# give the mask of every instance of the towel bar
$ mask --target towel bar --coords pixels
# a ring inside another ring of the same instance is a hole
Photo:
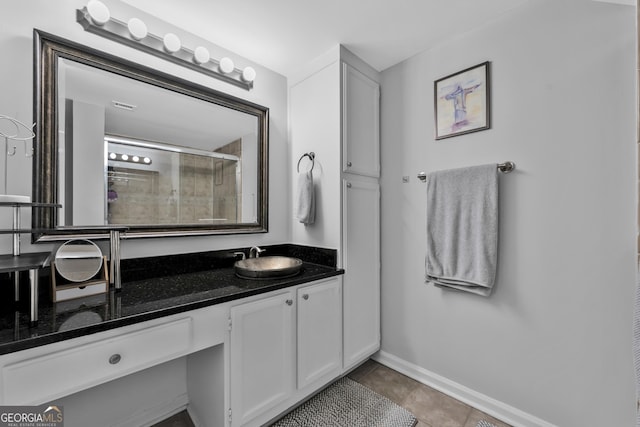
[[[516,166],[514,162],[510,161],[505,161],[507,162],[497,164],[497,169],[504,173],[509,173],[516,169],[515,168]],[[427,180],[427,174],[424,172],[420,172],[417,176],[417,178],[421,180],[422,182],[426,182]]]

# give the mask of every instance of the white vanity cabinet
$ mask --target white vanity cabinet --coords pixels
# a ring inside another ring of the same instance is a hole
[[[302,287],[297,290],[297,349],[297,387],[302,389],[324,378],[336,376],[340,374],[342,366],[342,288],[339,278],[320,282],[314,285]]]
[[[0,405],[39,405],[139,371],[224,342],[226,334],[225,323],[228,307],[223,304],[98,333],[0,356]]]
[[[343,184],[343,265],[345,270],[343,295],[344,317],[344,369],[350,369],[380,349],[380,195],[379,186],[376,181],[355,179],[351,177],[345,177]]]
[[[379,113],[380,85],[347,62],[342,62],[342,164],[343,172],[378,178],[380,176]]]
[[[233,306],[230,311],[231,330],[229,344],[229,388],[229,426],[258,426],[264,424],[341,374],[342,324],[341,277],[333,277],[283,291],[278,291],[251,301]]]
[[[93,342],[46,354],[3,367],[2,371],[4,404],[39,404],[154,365],[188,353],[191,345],[191,334],[192,328],[191,319],[184,318],[160,325]],[[40,387],[25,387],[26,384],[40,384]],[[166,346],[165,342],[171,342],[172,346]]]
[[[62,341],[0,356],[0,405],[38,405],[50,402],[61,402],[71,408],[67,421],[70,426],[88,425],[88,414],[92,415],[91,425],[126,425],[152,425],[166,415],[187,407],[196,425],[209,427],[232,426],[260,426],[276,418],[342,374],[342,276],[338,275],[270,292]],[[173,379],[173,385],[158,398],[150,389],[165,382],[157,379],[158,372],[161,377]],[[114,396],[126,391],[135,388],[125,402]],[[85,396],[95,396],[85,414],[79,409],[86,408]]]
[[[230,315],[231,323],[230,348],[230,414],[231,426],[243,426],[277,405],[287,400],[292,394],[294,386],[294,363],[294,324],[295,312],[293,291],[285,291],[274,295],[232,307]]]

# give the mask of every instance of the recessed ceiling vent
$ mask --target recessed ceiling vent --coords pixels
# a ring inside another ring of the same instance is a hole
[[[113,100],[112,102],[114,107],[129,111],[133,111],[136,107],[137,106],[129,104],[119,101]]]

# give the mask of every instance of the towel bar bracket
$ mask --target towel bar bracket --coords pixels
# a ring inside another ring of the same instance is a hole
[[[511,161],[505,161],[507,162],[497,164],[497,169],[501,172],[506,174],[512,172],[516,167],[515,163]],[[421,173],[418,173],[417,178],[424,183],[426,183],[427,179],[427,173],[423,172],[419,172]]]
[[[515,163],[511,161],[506,161],[508,162],[501,163],[497,165],[497,167],[500,171],[504,173],[509,173],[516,169],[514,168],[516,167]]]

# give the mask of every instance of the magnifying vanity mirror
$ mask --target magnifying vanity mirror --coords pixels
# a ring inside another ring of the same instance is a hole
[[[38,231],[34,237],[37,241],[67,239],[64,229],[127,227],[127,237],[145,237],[178,235],[267,232],[268,109],[246,101],[121,59],[36,30],[34,36],[36,51],[35,103],[38,141],[34,159],[34,201],[62,204],[62,209],[36,209],[33,214],[33,225]]]
[[[60,246],[56,252],[55,259],[56,269],[57,273],[65,279],[71,282],[84,282],[89,280],[99,272],[103,264],[102,253],[98,246],[91,241],[79,239],[75,239],[67,242]]]

